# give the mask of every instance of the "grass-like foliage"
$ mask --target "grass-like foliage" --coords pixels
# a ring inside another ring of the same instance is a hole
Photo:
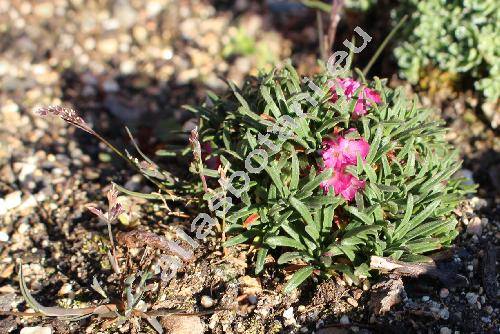
[[[464,180],[452,177],[461,165],[455,151],[444,139],[445,129],[430,109],[420,108],[416,99],[408,99],[402,89],[389,89],[383,79],[366,82],[359,72],[357,80],[333,77],[326,71],[311,80],[320,88],[314,96],[317,105],[310,104],[303,93],[313,93],[289,64],[268,74],[247,80],[241,89],[232,86],[233,92],[222,98],[211,94],[207,103],[196,109],[200,117],[199,137],[206,152],[204,159],[214,167],[226,168],[227,179],[236,171],[247,171],[249,161],[254,172],[248,171],[250,183],[239,199],[234,199],[219,218],[224,219],[229,237],[227,247],[242,243],[251,243],[258,249],[256,257],[256,273],[262,272],[267,254],[278,257],[278,264],[293,263],[300,268],[289,282],[285,290],[290,291],[314,273],[328,276],[340,271],[355,280],[369,276],[369,259],[371,255],[386,256],[407,261],[424,260],[423,254],[448,246],[457,235],[455,218],[451,213],[470,188],[464,185]],[[243,188],[243,178],[234,177],[232,184],[237,189]],[[219,187],[210,197],[219,192],[227,194],[227,187]],[[218,176],[216,170],[204,170],[207,176]],[[218,185],[214,178],[208,178],[209,184]],[[297,104],[304,114],[297,113]]]
[[[442,71],[466,75],[476,79],[475,85],[491,102],[500,99],[500,36],[498,26],[500,18],[500,7],[497,0],[455,0],[451,1],[437,0],[404,0],[401,5],[399,10],[395,12],[396,16],[412,13],[411,19],[401,39],[403,43],[394,51],[402,73],[406,78],[415,83],[424,76],[429,67],[437,68]]]

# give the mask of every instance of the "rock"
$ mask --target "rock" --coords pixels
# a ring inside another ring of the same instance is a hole
[[[405,298],[406,294],[403,283],[402,279],[399,277],[388,277],[373,286],[370,299],[369,304],[370,309],[376,314],[382,314],[388,312],[391,308],[393,306],[401,302]]]
[[[296,321],[294,317],[294,311],[293,307],[290,307],[283,312],[284,324],[286,326],[296,325]]]
[[[203,295],[201,298],[200,302],[203,307],[206,308],[211,308],[214,304],[214,300],[210,297],[206,295]]]
[[[447,327],[442,327],[440,330],[440,334],[452,334],[452,330]]]
[[[423,296],[422,299],[422,301],[426,302],[430,300],[430,297],[428,296]]]
[[[107,93],[115,93],[119,91],[120,90],[120,86],[118,84],[115,80],[110,78],[104,81],[102,87],[103,91]]]
[[[72,290],[72,284],[67,283],[63,284],[63,285],[58,292],[58,293],[59,296],[63,296],[69,294]]]
[[[35,327],[25,327],[21,329],[20,334],[51,334],[53,333],[52,328],[48,327],[45,327],[37,326]]]
[[[500,126],[500,114],[498,111],[498,102],[496,101],[488,101],[481,105],[483,111],[485,115],[490,121],[490,123],[493,129],[495,129]]]
[[[0,231],[0,242],[7,242],[9,239],[9,235],[6,233],[2,231]]]
[[[474,303],[475,305],[478,299],[478,295],[474,293],[470,292],[466,294],[466,298],[469,304],[473,305]]]
[[[243,294],[252,295],[256,295],[260,294],[262,290],[260,282],[257,278],[252,277],[248,276],[243,276],[238,279],[240,286],[240,292]]]
[[[171,315],[173,316],[163,317],[160,321],[162,325],[168,334],[204,334],[204,325],[200,317],[196,316],[183,316]]]
[[[484,199],[476,197],[472,197],[471,201],[470,199],[470,204],[471,204],[474,210],[479,210],[482,208],[487,206],[488,204],[488,202]]]
[[[249,296],[248,297],[248,302],[253,305],[255,305],[256,304],[258,299],[257,298],[255,295],[251,295]]]
[[[354,298],[350,297],[348,299],[347,297],[347,302],[354,307],[357,307],[358,305],[358,303]]]
[[[440,298],[444,298],[443,299],[448,297],[449,295],[449,290],[447,288],[443,288],[441,289],[439,294]]]
[[[34,8],[34,13],[35,15],[40,17],[46,19],[52,18],[54,14],[54,6],[52,2],[53,1],[43,1],[45,2],[40,1]]]
[[[478,237],[482,235],[482,223],[480,218],[476,216],[470,220],[468,225],[467,226],[467,233],[469,234],[478,236]]]
[[[119,44],[117,39],[115,38],[106,38],[98,41],[97,46],[96,46],[98,51],[104,54],[110,55],[114,55],[118,52]]]
[[[449,313],[448,309],[444,308],[445,309],[441,309],[438,314],[439,314],[440,318],[445,319],[443,320],[448,320],[449,318]]]
[[[340,319],[340,324],[345,325],[350,324],[350,321],[347,315],[343,315]]]
[[[128,60],[124,60],[120,65],[120,72],[123,74],[128,75],[134,73],[136,70],[136,63],[135,61],[131,59],[126,59]]]
[[[491,318],[489,317],[481,317],[481,321],[488,324],[491,323]]]
[[[21,197],[22,193],[21,191],[16,191],[9,194],[2,199],[1,197],[0,200],[0,215],[4,215],[5,214],[10,210],[17,207],[18,206],[22,203]]]
[[[290,319],[294,317],[294,312],[293,307],[291,307],[287,309],[283,312],[283,317],[286,319]]]

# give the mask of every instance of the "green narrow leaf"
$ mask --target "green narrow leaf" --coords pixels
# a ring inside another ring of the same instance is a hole
[[[326,170],[319,174],[311,180],[304,185],[300,190],[296,197],[299,198],[306,195],[310,192],[318,188],[323,181],[325,181],[331,177],[332,171],[331,169],[326,169]]]
[[[264,241],[273,248],[274,248],[278,246],[294,248],[300,250],[306,250],[304,245],[293,239],[288,237],[280,236],[274,236],[269,238],[268,238]]]
[[[295,259],[300,258],[302,258],[302,254],[299,252],[285,252],[278,258],[277,263],[280,265],[291,262],[292,261]]]
[[[291,293],[294,290],[308,278],[311,276],[314,270],[312,266],[307,266],[297,271],[287,283],[284,288],[284,293],[287,294]]]
[[[291,173],[290,190],[292,191],[296,190],[299,182],[299,161],[295,150],[292,146],[291,157]]]
[[[268,253],[268,249],[266,248],[262,248],[257,252],[256,265],[255,270],[255,274],[258,274],[263,270],[265,262],[265,259]]]
[[[378,151],[380,143],[382,138],[383,130],[381,125],[379,124],[376,129],[374,137],[370,145],[370,150],[366,158],[366,162],[367,164],[371,164],[375,156]]]
[[[290,197],[290,203],[294,209],[298,212],[308,225],[315,226],[314,221],[311,214],[306,206],[299,200],[293,197]]]
[[[257,235],[257,231],[253,230],[248,230],[228,240],[224,243],[224,247],[230,247],[247,241]]]

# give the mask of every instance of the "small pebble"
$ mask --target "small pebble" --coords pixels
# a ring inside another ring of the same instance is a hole
[[[442,309],[439,311],[439,315],[442,319],[447,320],[449,319],[449,311],[446,309]]]
[[[353,298],[349,297],[348,299],[347,297],[347,302],[354,307],[357,307],[358,306],[358,302]]]
[[[447,327],[442,327],[440,330],[440,334],[452,334],[452,330]]]
[[[20,334],[51,334],[53,333],[52,328],[48,327],[45,327],[37,326],[35,327],[25,327],[21,329]]]
[[[203,295],[201,298],[200,302],[203,307],[206,308],[211,308],[214,304],[214,300],[210,297],[206,295]]]
[[[422,299],[422,301],[426,302],[430,300],[430,297],[428,296],[423,296]]]
[[[466,294],[466,298],[469,304],[476,304],[476,303],[478,299],[478,295],[474,293],[470,292]]]
[[[59,297],[60,296],[63,296],[69,294],[72,290],[72,285],[68,283],[65,283],[60,289],[58,292]]]
[[[255,295],[252,295],[248,296],[248,302],[253,305],[255,305],[257,302],[257,297]]]
[[[287,309],[283,312],[283,317],[286,319],[290,319],[294,317],[294,312],[293,307],[291,307]]]
[[[0,242],[7,242],[9,240],[9,236],[8,234],[4,232],[0,232]]]
[[[489,323],[487,324],[491,323],[491,318],[489,317],[481,317],[481,321],[485,323]]]
[[[343,315],[340,319],[340,324],[345,325],[350,324],[350,321],[347,315]]]
[[[441,289],[439,294],[440,298],[444,298],[443,299],[448,297],[449,295],[449,290],[447,288],[443,288]]]

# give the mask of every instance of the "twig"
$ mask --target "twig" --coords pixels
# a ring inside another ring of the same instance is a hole
[[[320,51],[320,55],[323,60],[323,61],[327,62],[327,55],[325,47],[325,39],[323,33],[324,28],[323,27],[323,21],[322,14],[320,10],[316,10],[317,27],[318,33],[318,40]]]
[[[390,272],[402,276],[419,277],[417,276],[425,275],[438,280],[444,284],[450,286],[458,284],[462,284],[468,280],[465,277],[456,273],[452,270],[446,267],[438,268],[434,262],[428,263],[408,263],[383,257],[371,256],[370,267],[372,269]]]
[[[344,0],[333,0],[330,15],[330,22],[328,30],[328,33],[326,37],[326,44],[328,52],[332,51],[335,40],[336,33],[339,22],[341,18],[341,12],[343,8],[344,4]],[[327,59],[324,60],[327,61]]]
[[[196,163],[199,170],[197,171],[199,172],[203,187],[205,193],[208,193],[208,188],[206,180],[204,173],[203,161],[201,151],[201,145],[199,141],[199,139],[198,130],[196,126],[191,132],[191,134],[189,140],[192,147],[194,158]]]

